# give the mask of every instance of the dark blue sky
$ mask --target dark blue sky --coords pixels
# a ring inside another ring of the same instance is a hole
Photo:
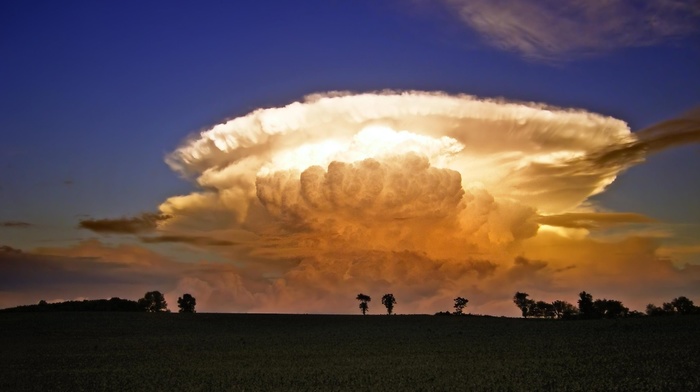
[[[558,52],[546,48],[543,57],[533,56],[506,44],[494,44],[495,31],[476,28],[459,15],[459,8],[440,1],[314,1],[144,1],[2,1],[0,7],[0,222],[27,222],[32,229],[0,228],[0,243],[29,250],[49,242],[67,244],[94,234],[77,228],[78,221],[87,217],[126,217],[153,210],[167,197],[190,192],[194,185],[180,178],[164,162],[165,155],[177,148],[188,135],[261,107],[283,106],[311,93],[338,90],[360,92],[388,89],[439,91],[579,108],[619,118],[638,130],[687,111],[700,103],[700,46],[697,31],[672,31],[659,38],[638,37],[612,44],[592,39]],[[700,151],[696,144],[661,153],[621,176],[597,201],[605,208],[643,213],[663,221],[696,225],[700,222],[698,174],[700,170]],[[587,23],[580,36],[596,37],[595,23]]]
[[[151,209],[166,196],[189,188],[163,164],[163,156],[174,149],[188,134],[259,107],[282,106],[309,93],[333,90],[368,91],[386,89],[434,90],[548,103],[560,107],[577,107],[621,118],[635,130],[678,114],[700,103],[700,51],[696,35],[649,47],[627,48],[583,58],[551,62],[533,61],[489,46],[442,7],[431,8],[400,1],[312,1],[301,3],[273,1],[227,2],[73,2],[26,1],[2,3],[0,45],[4,57],[0,63],[1,199],[3,220],[58,221],[68,226],[78,213],[99,216],[128,215]],[[692,173],[699,169],[696,149],[691,148],[660,160],[645,173],[631,173],[628,184],[645,179],[679,165],[692,165],[681,172]],[[687,181],[670,181],[671,193],[680,194]]]

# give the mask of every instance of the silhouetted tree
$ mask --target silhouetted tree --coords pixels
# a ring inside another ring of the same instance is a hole
[[[577,315],[578,311],[576,307],[570,303],[561,300],[557,300],[552,303],[553,310],[556,318],[563,319],[565,318],[568,319],[574,318]]]
[[[532,314],[532,310],[535,305],[535,301],[527,297],[529,296],[527,293],[517,292],[516,293],[513,298],[513,301],[516,305],[521,311],[524,318],[526,318]]]
[[[613,318],[626,317],[629,311],[629,309],[623,306],[621,302],[616,300],[598,299],[593,302],[594,314],[596,318]]]
[[[675,312],[675,310],[672,304],[664,302],[662,305],[662,308],[665,313],[670,314],[674,314]]]
[[[179,297],[177,303],[178,301],[179,313],[195,313],[196,299],[191,294],[185,293],[183,297]]]
[[[106,301],[105,309],[111,311],[128,311],[132,312],[137,311],[141,311],[143,310],[139,305],[137,301],[128,300],[126,299],[122,299],[118,297],[112,297],[110,300]]]
[[[453,305],[455,309],[454,314],[458,315],[462,315],[463,314],[463,310],[467,305],[469,301],[468,299],[462,297],[458,297],[454,299],[454,305]]]
[[[583,318],[595,318],[597,317],[594,305],[594,302],[591,294],[582,291],[579,295],[578,305],[580,316]]]
[[[653,304],[648,304],[646,307],[646,314],[649,316],[663,316],[671,314],[663,309],[662,307],[659,307]]]
[[[394,305],[397,303],[393,294],[389,293],[390,294],[385,294],[382,298],[382,304],[387,308],[387,312],[390,316],[392,314]]]
[[[700,308],[694,305],[693,301],[684,296],[681,296],[673,299],[670,303],[666,302],[660,307],[653,304],[648,304],[646,308],[646,314],[650,316],[661,316],[678,314],[683,315],[699,313],[700,315]]]
[[[697,309],[694,305],[693,301],[684,296],[673,299],[670,303],[676,313],[683,315],[691,314],[695,313]]]
[[[355,298],[360,302],[359,307],[361,310],[363,315],[365,315],[368,310],[368,302],[372,301],[371,300],[371,297],[367,295],[361,293]]]
[[[544,317],[545,318],[554,318],[556,315],[553,305],[544,301],[536,301],[529,311],[529,315],[540,318]]]
[[[40,306],[44,306],[48,305],[47,301],[46,301],[42,299],[42,300],[39,301],[38,305]]]
[[[167,311],[167,304],[163,295],[163,294],[158,291],[152,291],[146,293],[144,297],[138,300],[138,302],[142,309],[148,312],[163,312]]]

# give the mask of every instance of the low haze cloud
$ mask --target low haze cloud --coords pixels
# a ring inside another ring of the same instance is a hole
[[[598,1],[545,0],[441,0],[468,27],[483,36],[486,42],[498,48],[518,53],[529,58],[543,60],[554,60],[567,57],[594,54],[619,48],[648,46],[680,37],[696,34],[700,25],[700,4],[693,0],[654,0],[637,2],[626,0]]]
[[[176,299],[185,292],[191,292],[197,299],[199,310],[212,312],[221,311],[246,311],[250,309],[253,296],[242,284],[242,279],[234,266],[202,262],[194,263],[183,263],[175,262],[143,247],[131,245],[108,245],[96,240],[86,240],[72,247],[42,248],[27,253],[8,246],[0,246],[0,308],[33,303],[43,300],[50,302],[81,299],[93,299],[117,297],[136,300],[144,295],[147,291],[158,290],[165,293],[170,309],[177,309]]]
[[[0,226],[2,227],[9,228],[28,228],[34,226],[30,223],[21,221],[6,221],[4,222],[0,222]]]

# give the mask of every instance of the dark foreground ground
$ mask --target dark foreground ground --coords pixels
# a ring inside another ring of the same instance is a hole
[[[700,390],[700,316],[583,321],[530,320],[480,317],[400,316],[365,316],[109,313],[76,313],[0,313],[0,391],[33,391],[247,390],[370,390],[374,391],[441,390],[620,390],[637,391],[658,390],[681,391]]]

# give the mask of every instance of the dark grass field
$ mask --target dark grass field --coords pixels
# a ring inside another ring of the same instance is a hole
[[[464,316],[364,316],[297,315],[101,313],[0,313],[0,391],[51,391],[230,390],[234,391],[281,390],[346,390],[361,391],[462,390],[685,391],[700,390],[700,316],[578,321],[531,320]]]

